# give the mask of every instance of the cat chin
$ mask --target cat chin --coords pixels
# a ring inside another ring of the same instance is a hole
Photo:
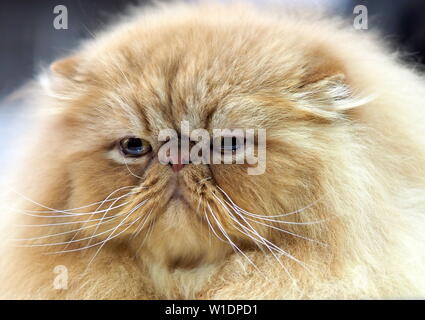
[[[144,262],[148,264],[154,263],[163,267],[169,270],[182,269],[194,269],[206,264],[212,264],[219,263],[231,252],[229,246],[225,244],[207,232],[208,227],[198,214],[191,204],[180,195],[172,196],[167,205],[162,213],[158,217],[150,230],[147,230],[145,236],[140,237],[139,241],[142,241],[142,246],[138,245],[139,249],[138,254],[139,258]]]

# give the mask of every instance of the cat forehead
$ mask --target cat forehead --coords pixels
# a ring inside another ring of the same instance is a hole
[[[83,53],[83,71],[89,73],[91,77],[102,76],[98,81],[109,81],[113,83],[117,78],[124,78],[143,85],[140,81],[144,81],[146,89],[153,91],[157,88],[161,90],[172,89],[186,95],[188,90],[202,96],[209,90],[247,90],[273,83],[277,85],[286,78],[288,80],[295,66],[304,63],[304,49],[300,47],[290,34],[285,34],[284,40],[281,33],[271,27],[237,24],[228,26],[187,22],[185,23],[165,25],[160,28],[145,28],[135,24],[125,31],[119,30],[110,34],[86,47]]]
[[[334,66],[335,62],[321,63],[329,57],[317,50],[307,49],[297,35],[286,32],[283,40],[282,30],[267,26],[249,25],[237,23],[230,26],[207,25],[187,23],[178,25],[167,25],[160,28],[142,28],[137,25],[129,27],[125,32],[119,30],[91,43],[82,53],[81,61],[77,61],[80,73],[100,94],[103,99],[105,95],[110,107],[130,114],[133,119],[140,118],[154,130],[177,127],[183,119],[191,122],[196,127],[205,127],[210,124],[220,127],[230,122],[252,124],[257,118],[264,122],[273,117],[266,116],[260,106],[266,104],[290,105],[285,100],[285,94],[303,86],[306,78],[319,79]]]
[[[97,78],[96,82],[109,90],[114,96],[118,95],[122,101],[136,108],[142,109],[146,117],[156,121],[169,122],[173,121],[178,123],[184,119],[193,122],[198,126],[205,126],[206,122],[216,119],[220,111],[224,111],[230,106],[251,106],[248,102],[253,94],[272,91],[284,93],[285,87],[291,83],[290,71],[285,71],[283,63],[279,64],[271,53],[262,52],[257,54],[254,50],[239,54],[235,54],[236,46],[226,52],[226,44],[218,48],[213,44],[192,48],[176,47],[172,44],[161,43],[154,51],[147,44],[141,48],[124,46],[114,51],[104,51],[99,55],[95,66],[91,65],[92,78]],[[258,64],[264,64],[259,69]]]
[[[147,130],[153,132],[171,128],[178,130],[182,121],[188,121],[192,128],[215,128],[241,126],[243,127],[251,125],[256,116],[261,116],[260,107],[248,96],[244,97],[236,95],[232,92],[226,92],[220,89],[216,91],[207,87],[201,88],[203,84],[198,84],[197,88],[187,87],[181,92],[172,87],[162,88],[157,87],[146,90],[133,85],[129,87],[125,85],[116,87],[113,91],[106,93],[106,99],[103,100],[108,109],[113,109],[115,115],[122,114],[121,120],[125,122],[139,122]]]

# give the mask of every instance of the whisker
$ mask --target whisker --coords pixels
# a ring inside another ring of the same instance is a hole
[[[267,219],[269,218],[255,216],[248,214],[239,211],[239,213],[243,214],[247,216],[253,217],[256,219],[277,223],[283,224],[294,225],[311,225],[316,224],[323,223],[328,221],[328,219],[318,220],[316,221],[300,222],[285,221],[272,219]]]
[[[295,280],[292,276],[289,271],[278,258],[273,251],[274,250],[285,256],[286,256],[299,263],[303,266],[306,265],[279,247],[262,236],[241,216],[240,217],[246,222],[249,227],[248,228],[240,223],[228,209],[225,205],[217,196],[213,194],[214,197],[220,202],[223,207],[229,214],[232,220],[233,220],[242,227],[246,231],[254,234],[258,239],[243,231],[236,227],[239,231],[246,235],[256,242],[262,243],[273,255],[292,280],[295,281]]]
[[[63,210],[51,208],[35,201],[31,199],[23,194],[10,187],[6,187],[8,188],[13,192],[21,197],[25,200],[45,209],[49,210],[48,212],[44,212],[33,210],[34,212],[29,211],[31,210],[27,210],[27,212],[32,213],[48,213],[52,212],[63,213],[68,213],[68,212],[77,210],[89,207],[94,205],[97,204],[97,203],[95,203],[78,208],[68,209]],[[135,186],[127,186],[118,189],[113,192],[129,188],[133,188]],[[98,202],[98,203],[102,203],[103,202]]]
[[[93,225],[82,227],[78,229],[74,230],[67,231],[59,233],[51,234],[43,236],[31,238],[22,239],[24,238],[16,239],[9,239],[9,241],[30,241],[39,240],[47,238],[59,236],[67,234],[76,232],[82,230],[93,228],[96,226],[97,226],[97,224],[93,224]],[[113,219],[106,221],[100,223],[103,224],[104,224],[112,222]]]
[[[90,239],[94,238],[92,237],[97,237],[104,234],[109,232],[115,229],[115,227],[108,230],[101,232],[100,233],[76,240],[72,239],[69,241],[60,242],[54,243],[32,244],[22,245],[15,245],[18,247],[46,247],[51,246],[66,245],[70,245],[68,244],[84,241]]]
[[[236,250],[241,254],[248,260],[250,264],[254,266],[255,269],[259,272],[263,274],[263,273],[251,259],[234,243],[230,238],[227,233],[221,225],[216,217],[213,212],[208,202],[207,205],[212,216],[216,222],[218,227],[223,235],[228,241],[228,242],[236,252]]]
[[[127,196],[130,194],[138,193],[136,192],[130,192],[126,194],[115,199],[104,213],[101,219],[96,225],[96,227],[92,234],[92,238],[97,231],[99,227],[99,226],[103,224],[103,221],[107,214],[116,203],[122,198]],[[89,219],[91,219],[95,213],[100,213],[102,207],[108,200],[108,199],[116,193],[120,191],[124,188],[119,188],[111,192],[100,204],[96,209],[94,213],[91,215]],[[79,229],[78,231],[76,231],[71,240],[72,241],[77,237],[80,231]],[[121,205],[125,205],[131,202],[129,201]],[[70,244],[66,245],[64,249],[68,248],[69,245]],[[91,238],[88,243],[89,246],[91,242]],[[118,207],[120,207],[120,205],[116,207],[115,206],[114,210]],[[131,186],[132,189],[136,186]],[[86,222],[82,224],[84,225],[88,222]]]
[[[88,222],[101,221],[105,219],[113,220],[122,215],[123,214],[119,214],[111,217],[105,217],[105,214],[102,218],[98,219],[90,219],[83,221],[74,221],[64,222],[45,224],[41,224],[21,225],[15,225],[18,227],[46,227],[64,225],[83,223],[83,225]],[[115,202],[119,201],[117,199],[124,198],[126,195],[119,197],[112,203],[112,206]],[[97,213],[102,212],[105,210],[103,210],[91,213],[91,217],[92,216]],[[116,207],[116,208],[124,206],[124,204],[122,204]],[[109,195],[111,195],[119,190],[117,189],[112,193]],[[100,209],[101,205],[97,208]],[[108,212],[108,210],[107,210],[104,212]]]
[[[220,203],[225,210],[229,213],[229,217],[235,222],[240,225],[243,229],[247,229],[247,228],[240,223],[222,202],[214,193],[213,195]],[[259,245],[258,246],[257,239],[253,237],[249,234],[238,228],[239,227],[234,226],[237,230],[243,234],[244,234],[253,240],[254,240],[254,242],[260,249],[260,250],[264,252],[263,247]],[[256,231],[256,230],[251,227],[254,230],[252,231],[248,229],[249,230],[247,231],[253,232],[255,235]],[[262,242],[264,246],[268,247],[267,246],[264,242]]]
[[[107,215],[110,210],[114,210],[112,208],[119,199],[119,198],[113,202],[108,208],[104,213],[101,219],[96,225],[96,227],[94,231],[93,232],[93,236],[97,231],[98,229],[101,224],[101,222],[105,219]],[[102,204],[96,209],[100,209],[103,205],[103,202]],[[76,237],[78,233],[78,232],[73,236]],[[114,193],[111,193],[108,197],[112,195]],[[125,203],[127,204],[131,202],[131,201],[127,202]],[[90,245],[91,241],[91,239],[89,242]]]
[[[89,267],[101,250],[104,246],[111,238],[115,232],[131,215],[146,203],[149,199],[146,199],[134,207],[127,215],[117,226],[111,233],[105,241],[99,248],[89,262],[87,267]],[[126,228],[126,230],[133,225],[134,225],[135,222],[133,222],[130,226]],[[139,218],[142,217],[141,215]]]
[[[199,195],[199,191],[204,185],[202,184],[206,181],[208,181],[212,179],[212,177],[206,177],[208,178],[201,179],[198,183],[197,192]]]
[[[269,224],[261,222],[251,218],[247,217],[243,218],[245,217],[240,217],[245,220],[245,218],[249,220],[258,224],[271,228],[296,237],[301,238],[305,240],[311,241],[324,246],[327,246],[327,244],[314,239],[308,238],[308,237],[297,234],[284,229],[279,228]],[[233,208],[233,210],[238,211],[238,209],[234,207],[229,203],[225,200],[224,200],[227,205]]]
[[[88,246],[81,248],[72,249],[59,251],[50,253],[45,253],[48,254],[58,254],[72,252],[81,251],[90,248],[95,247],[113,239],[117,237],[123,233],[127,230],[135,223],[140,220],[143,216],[141,216],[134,221],[126,228],[120,232],[113,236],[107,239]],[[132,212],[128,213],[127,216],[128,216],[134,212],[133,210]]]
[[[265,226],[276,230],[302,239],[316,243],[323,246],[327,246],[329,245],[325,243],[311,238],[294,233],[284,229],[279,228],[275,226],[264,223],[253,219],[248,217],[246,217],[246,219]]]
[[[94,206],[94,205],[103,204],[103,203],[115,201],[117,199],[122,198],[122,196],[117,198],[112,198],[105,201],[105,200],[93,203],[89,205],[81,206],[83,207],[69,209],[59,210],[51,211],[53,210],[44,210],[46,211],[40,210],[21,210],[27,213],[35,213],[46,214],[50,214],[53,212],[62,212],[69,213],[70,216],[75,215],[86,215],[91,214],[91,212],[83,213],[73,213],[70,211],[75,211]],[[130,192],[124,195],[125,197],[138,192]],[[19,209],[9,207],[12,209],[18,210]]]
[[[127,169],[131,175],[139,179],[143,179],[144,178],[140,176],[135,174],[136,173],[133,173],[131,169],[129,167],[124,156],[122,156],[123,158],[124,163]]]
[[[156,218],[154,218],[154,220],[149,222],[149,225],[147,233],[146,233],[144,238],[142,242],[139,246],[137,250],[135,251],[136,253],[140,251],[140,250],[143,246],[143,245],[151,235],[152,233],[153,228],[154,224],[154,223],[156,220]]]
[[[148,220],[148,219],[152,213],[153,209],[151,209],[146,217],[146,219],[140,221],[139,226],[137,227],[135,232],[133,236],[131,237],[134,238],[139,235],[139,234],[143,229],[143,228],[147,222]]]
[[[81,221],[75,221],[63,222],[47,224],[40,224],[20,225],[14,225],[17,227],[49,227],[63,225],[67,225],[83,223],[83,224],[89,222],[101,221],[105,219],[108,219],[108,221],[114,220],[115,219],[125,214],[119,214],[114,216],[109,217],[92,219]]]
[[[84,213],[75,213],[63,215],[40,215],[29,213],[25,210],[20,210],[13,208],[7,208],[9,209],[23,214],[28,216],[42,218],[69,218],[81,216],[85,216],[89,215],[91,216],[95,214],[103,213],[104,212],[108,210],[103,210],[90,212]],[[120,208],[130,203],[130,201],[129,201],[109,209],[112,210],[119,208]],[[125,197],[126,197],[130,195],[126,195]]]
[[[204,210],[205,216],[206,219],[209,226],[209,227],[216,237],[220,240],[227,243],[229,242],[223,239],[216,233],[215,229],[212,225],[210,221],[206,212],[206,210]],[[208,206],[208,203],[207,204]]]
[[[81,248],[65,250],[49,253],[44,253],[48,255],[55,254],[59,254],[71,252],[75,252],[84,250],[101,245],[101,244],[106,242],[106,240],[104,240],[97,243]],[[112,237],[107,240],[109,241],[117,237],[130,228],[134,223],[138,221],[141,217],[140,217],[137,219],[132,223],[125,229],[119,233]]]
[[[230,197],[221,187],[217,185],[216,187],[225,195],[232,204],[232,205],[236,207],[241,211],[247,214],[261,218],[261,217],[274,218],[284,217],[292,215],[303,212],[316,204],[323,199],[321,198],[302,208],[288,213],[286,213],[275,215],[266,215],[256,214],[243,209],[233,202],[233,201]]]

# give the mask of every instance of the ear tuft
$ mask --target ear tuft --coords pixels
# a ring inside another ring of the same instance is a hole
[[[320,116],[328,118],[338,118],[343,112],[366,104],[373,100],[374,96],[363,96],[355,93],[350,86],[346,83],[344,74],[338,73],[302,87],[294,96],[302,109],[306,109]]]

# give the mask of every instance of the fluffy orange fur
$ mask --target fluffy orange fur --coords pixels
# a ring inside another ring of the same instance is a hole
[[[285,10],[264,10],[241,4],[223,5],[206,3],[165,5],[139,11],[81,46],[72,56],[57,62],[40,79],[42,86],[36,97],[43,109],[41,125],[23,163],[23,173],[16,179],[20,196],[10,192],[3,202],[4,227],[0,266],[0,298],[27,299],[136,299],[169,298],[224,299],[404,298],[425,296],[425,110],[424,106],[425,88],[422,76],[403,64],[371,35],[357,32],[339,20]],[[247,164],[186,165],[178,174],[158,161],[158,133],[163,128],[179,128],[181,120],[189,121],[192,128],[267,128],[267,166],[264,175],[247,175]],[[116,156],[116,141],[131,134],[140,137],[152,144],[152,153],[125,165]],[[56,265],[64,265],[69,271],[68,289],[56,290],[53,286]],[[177,188],[181,196],[173,197]]]

